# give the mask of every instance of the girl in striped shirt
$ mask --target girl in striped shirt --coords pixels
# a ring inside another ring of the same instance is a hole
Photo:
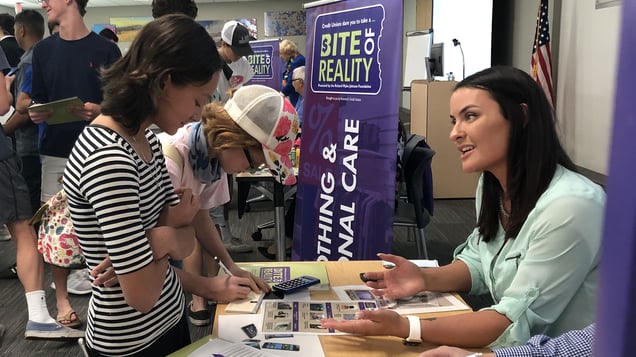
[[[106,264],[116,275],[117,281],[93,286],[93,295],[89,305],[86,344],[90,356],[156,356],[168,354],[190,343],[190,338],[184,312],[185,305],[183,289],[204,296],[211,296],[209,279],[186,273],[169,265],[168,259],[182,259],[191,253],[194,242],[194,231],[189,225],[199,209],[198,197],[189,190],[174,191],[168,175],[158,139],[148,127],[153,124],[171,134],[184,124],[201,115],[201,109],[215,91],[222,63],[213,40],[205,30],[191,18],[181,15],[167,15],[151,22],[142,28],[124,57],[103,72],[104,98],[101,107],[102,113],[82,133],[75,144],[64,173],[64,187],[67,193],[72,220],[89,268],[94,274]]]

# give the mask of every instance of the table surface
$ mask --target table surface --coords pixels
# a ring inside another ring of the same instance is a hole
[[[319,336],[325,356],[333,357],[349,357],[362,356],[366,357],[395,356],[417,356],[422,352],[438,346],[424,342],[419,346],[404,346],[402,338],[385,336],[371,337],[348,335],[322,335]],[[363,272],[384,270],[380,261],[330,261],[326,262],[301,262],[305,264],[325,264],[329,280],[330,286],[356,285],[361,284],[359,273]],[[311,299],[322,300],[337,300],[336,294],[330,289],[329,291],[311,290]],[[427,318],[442,317],[466,313],[471,311],[471,309],[457,311],[421,314],[421,317]],[[214,336],[218,336],[218,316],[224,314],[226,304],[218,304],[216,311],[212,334]]]

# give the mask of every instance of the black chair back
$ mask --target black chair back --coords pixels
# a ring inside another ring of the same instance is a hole
[[[430,148],[426,143],[424,137],[417,135],[411,135],[406,143],[404,151],[404,157],[403,176],[405,183],[407,194],[407,202],[399,202],[396,208],[395,225],[403,225],[416,226],[416,237],[419,257],[428,259],[426,245],[424,234],[424,227],[430,222],[430,218],[433,213],[433,188],[431,164],[435,151]],[[401,207],[407,205],[410,207]]]

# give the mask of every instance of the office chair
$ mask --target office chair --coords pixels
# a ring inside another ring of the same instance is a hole
[[[425,139],[421,136],[417,135],[411,135],[406,143],[404,153],[404,177],[407,194],[407,200],[397,200],[394,218],[394,226],[402,226],[411,227],[416,230],[416,240],[418,255],[419,258],[428,259],[424,229],[430,221],[430,217],[433,213],[433,189],[431,165],[432,159],[435,153],[426,143]]]

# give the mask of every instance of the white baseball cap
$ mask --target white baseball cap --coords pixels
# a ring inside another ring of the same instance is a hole
[[[277,181],[285,185],[292,185],[296,183],[296,179],[289,154],[297,135],[299,125],[298,116],[292,104],[279,92],[269,87],[261,85],[246,85],[237,90],[223,107],[236,124],[261,143],[267,165]]]

